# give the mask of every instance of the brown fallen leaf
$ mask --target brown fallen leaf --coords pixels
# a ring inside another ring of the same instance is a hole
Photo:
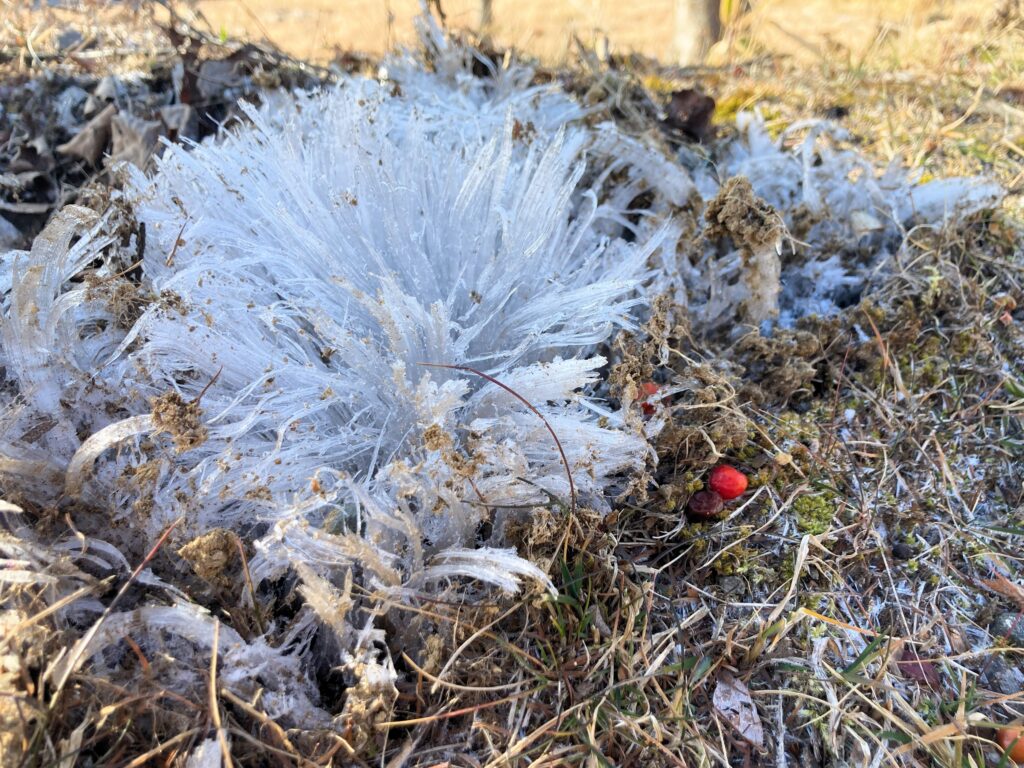
[[[140,168],[145,169],[151,157],[157,149],[160,136],[163,134],[163,123],[156,121],[148,121],[133,115],[119,114],[112,121],[112,146],[108,166],[112,167],[122,161],[130,162]]]
[[[920,657],[913,648],[905,648],[896,664],[901,674],[905,677],[926,685],[934,689],[938,689],[941,681],[938,669],[934,662]]]
[[[762,748],[764,744],[764,732],[758,712],[750,696],[747,686],[740,680],[727,673],[723,673],[719,676],[713,696],[714,707],[736,730],[742,737],[756,747]]]
[[[201,97],[209,101],[223,98],[226,90],[241,86],[244,82],[244,76],[239,62],[230,57],[225,59],[204,61],[200,67],[197,79],[197,86]]]
[[[1001,574],[996,574],[995,578],[991,579],[983,579],[980,583],[997,593],[1015,602],[1020,609],[1024,611],[1024,588],[1016,584]]]
[[[199,138],[199,125],[198,116],[194,108],[187,104],[177,104],[161,107],[159,111],[161,121],[166,126],[168,138],[172,141],[177,141],[183,139],[195,140]]]
[[[110,140],[111,132],[111,121],[118,112],[117,106],[110,104],[94,117],[69,141],[58,146],[55,150],[61,155],[77,157],[92,165],[96,164],[106,149]]]

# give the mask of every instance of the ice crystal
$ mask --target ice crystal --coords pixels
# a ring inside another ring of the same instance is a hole
[[[774,257],[765,248],[749,270],[751,259],[743,259],[743,242],[721,242],[712,237],[683,279],[694,318],[708,328],[736,323],[738,309],[750,298],[745,292],[729,289],[751,271],[777,273],[777,299],[758,302],[759,310],[745,318],[754,326],[778,316],[783,326],[809,314],[829,315],[854,301],[872,272],[889,264],[914,226],[939,227],[999,204],[1005,193],[997,183],[983,178],[948,178],[919,183],[920,172],[907,171],[895,162],[879,173],[873,160],[846,145],[850,137],[838,125],[822,120],[795,123],[773,140],[758,114],[741,112],[737,120],[738,135],[718,148],[713,165],[684,148],[679,158],[692,172],[695,186],[703,199],[712,200],[738,176],[748,180],[757,199],[774,209],[788,234],[778,239],[779,253]]]
[[[408,56],[390,61],[384,80],[352,78],[324,92],[269,99],[262,108],[245,107],[247,123],[202,146],[168,147],[151,178],[135,172],[124,198],[146,235],[142,266],[148,299],[127,326],[101,289],[118,275],[103,251],[112,243],[108,225],[71,210],[58,217],[29,254],[15,255],[3,354],[21,399],[6,434],[39,430],[40,439],[7,452],[28,474],[46,461],[68,496],[107,506],[154,536],[184,512],[186,534],[223,526],[261,539],[253,571],[259,579],[278,577],[301,562],[335,575],[358,562],[369,584],[395,591],[407,584],[474,576],[510,590],[524,577],[550,585],[540,570],[502,547],[477,557],[468,546],[503,547],[510,508],[570,499],[570,476],[582,502],[601,509],[622,478],[649,458],[644,438],[591,396],[605,359],[594,351],[620,329],[635,328],[657,251],[674,254],[676,230],[664,217],[632,222],[628,206],[648,186],[665,205],[682,204],[693,189],[684,170],[608,124],[592,130],[578,121],[586,112],[554,86],[527,86],[528,70],[504,69],[483,80],[470,75],[466,51],[428,33],[432,73]],[[74,286],[73,278],[96,261],[104,265],[85,286]],[[540,416],[492,380],[496,379],[535,407]],[[437,365],[471,367],[483,376]],[[550,432],[559,436],[568,467]]]

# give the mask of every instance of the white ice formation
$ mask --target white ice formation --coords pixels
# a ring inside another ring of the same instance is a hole
[[[756,269],[765,274],[779,274],[774,290],[761,290],[776,297],[753,314],[756,322],[777,318],[786,327],[805,314],[830,315],[855,302],[867,278],[878,269],[887,267],[903,246],[907,233],[915,226],[939,227],[1000,204],[1005,192],[998,184],[986,178],[945,178],[919,183],[921,171],[908,171],[896,162],[880,172],[874,160],[850,147],[848,133],[836,124],[822,119],[795,123],[773,139],[758,114],[741,112],[737,120],[738,135],[720,146],[710,160],[683,147],[679,160],[688,169],[701,198],[712,201],[728,181],[740,176],[748,180],[755,196],[775,209],[787,233],[778,236],[779,266],[768,265],[771,248],[761,249]],[[699,254],[682,267],[691,314],[706,328],[737,323],[737,307],[751,298],[749,263],[738,243],[705,243]]]

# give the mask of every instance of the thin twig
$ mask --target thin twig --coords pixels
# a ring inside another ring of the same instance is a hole
[[[460,365],[420,362],[421,366],[463,371],[472,373],[498,386],[512,395],[522,403],[541,420],[553,439],[565,468],[569,486],[570,496],[570,512],[575,515],[576,509],[576,491],[570,465],[559,438],[544,415],[525,398],[513,389],[492,376],[469,366]]]

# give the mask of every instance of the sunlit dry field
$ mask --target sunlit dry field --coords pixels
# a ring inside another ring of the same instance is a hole
[[[891,55],[923,67],[946,66],[961,52],[960,48],[976,41],[979,30],[990,18],[994,4],[977,0],[764,0],[756,3],[732,42],[723,42],[712,57],[721,61],[757,49],[839,64],[867,62],[877,65],[892,63]],[[413,37],[412,20],[419,8],[417,0],[203,0],[198,7],[216,29],[244,38],[264,38],[300,57],[324,60],[340,49],[379,54],[396,43],[409,43]],[[554,0],[495,0],[494,11],[495,40],[551,61],[564,60],[575,37],[589,45],[606,35],[614,52],[636,52],[668,62],[673,58],[674,17],[672,0]],[[465,0],[441,3],[452,27],[476,28],[478,3]]]

